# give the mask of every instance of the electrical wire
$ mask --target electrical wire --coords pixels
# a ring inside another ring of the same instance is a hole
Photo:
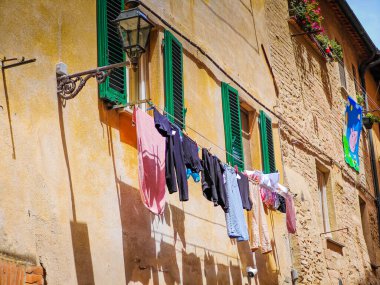
[[[358,87],[361,92],[363,94],[367,94],[368,93],[353,73],[348,70],[345,70],[349,76],[349,77],[354,83],[357,89]],[[373,106],[374,104],[377,110],[380,110],[380,106],[370,97],[372,96],[366,96],[372,103]],[[341,65],[344,67],[344,61],[339,59],[340,58],[336,58],[336,61]],[[375,95],[376,98],[379,89],[378,87]]]
[[[240,162],[244,165],[244,161],[237,157],[233,154],[229,152],[224,148],[218,145],[212,141],[202,134],[197,131],[193,128],[187,124],[186,123],[186,128],[190,129],[201,137],[215,146],[219,149],[227,154],[231,155],[234,159]],[[170,117],[176,121],[181,124],[183,122],[174,116],[170,114],[164,110],[154,105],[155,108],[159,110],[163,113]],[[202,148],[203,148],[210,149],[208,148],[203,146],[197,142],[198,145]]]

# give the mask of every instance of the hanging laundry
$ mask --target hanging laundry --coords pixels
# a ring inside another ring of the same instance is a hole
[[[262,174],[261,176],[260,185],[263,186],[264,186],[274,191],[275,190],[278,188],[279,178],[279,173],[271,173],[269,174]]]
[[[220,205],[225,212],[227,212],[229,205],[227,197],[226,190],[224,183],[223,172],[224,174],[224,168],[221,162],[217,157],[212,155],[206,148],[202,148],[202,172],[201,170],[202,177],[202,189],[204,197],[210,201],[214,202],[214,206]]]
[[[138,172],[140,191],[142,201],[147,208],[154,214],[162,214],[165,207],[165,139],[158,133],[155,127],[153,118],[135,106],[133,114],[133,121],[136,126],[137,137],[138,157],[139,167]]]
[[[262,200],[262,201],[266,206],[270,208],[272,204],[272,200],[273,196],[272,195],[272,191],[265,187],[261,186],[260,187],[260,192]]]
[[[264,174],[261,172],[256,170],[254,171],[246,171],[244,172],[251,180],[258,181],[260,188],[261,197],[264,204],[269,208],[273,210],[277,210],[283,213],[287,212],[286,211],[285,194],[288,193],[288,189],[284,186],[279,183],[279,174],[277,171],[276,173]]]
[[[239,241],[245,241],[249,240],[248,230],[244,214],[243,205],[241,200],[240,193],[237,182],[236,174],[235,169],[226,164],[225,164],[224,168],[225,168],[224,174],[226,191],[229,203],[229,211],[225,214],[228,236],[231,238],[235,238]]]
[[[272,195],[274,195],[274,205],[273,209],[276,210],[278,210],[281,205],[280,199],[280,195],[276,192],[272,192]]]
[[[253,170],[245,170],[244,173],[249,179],[256,181],[259,183],[261,179],[261,175],[264,174],[260,171],[256,170],[251,171]]]
[[[229,205],[226,188],[225,185],[224,181],[224,177],[223,175],[225,170],[222,162],[217,156],[213,155],[212,157],[214,169],[215,177],[215,181],[214,179],[218,201],[218,205],[220,205],[226,211],[228,211]]]
[[[288,189],[284,186],[279,183],[278,183],[277,187],[278,186],[277,190],[278,188],[279,192],[281,192],[285,194],[288,193]]]
[[[203,169],[198,153],[198,145],[186,135],[184,135],[182,144],[184,153],[184,158],[185,164],[187,171],[187,180],[191,176],[195,182],[199,182],[200,180],[199,172]]]
[[[187,168],[186,169],[186,176],[188,180],[191,176],[193,178],[194,182],[198,183],[200,180],[200,174],[196,172],[193,172],[191,169]]]
[[[292,195],[288,194],[287,194],[285,198],[286,204],[286,220],[288,232],[294,234],[296,231],[296,214],[294,205],[294,201]]]
[[[279,205],[277,208],[278,211],[284,213],[286,213],[286,203],[285,199],[282,195],[278,195]]]
[[[154,114],[154,120],[155,126],[158,132],[164,137],[168,137],[173,135],[172,127],[171,124],[167,118],[167,117],[164,116],[160,114],[156,108],[153,108]]]
[[[243,208],[249,211],[252,207],[252,205],[249,198],[249,180],[247,176],[240,172],[238,174],[240,178],[241,179],[237,179],[238,184],[242,202],[243,206]]]
[[[188,184],[186,176],[186,169],[184,160],[184,156],[179,128],[176,128],[176,126],[170,123],[167,117],[161,114],[154,108],[154,120],[157,131],[163,136],[166,137],[166,155],[165,164],[166,183],[170,194],[174,193],[179,191],[179,197],[180,201],[186,201],[189,199],[188,194]]]
[[[255,183],[251,181],[249,183],[249,195],[252,205],[252,226],[250,234],[250,240],[251,250],[254,251],[260,247],[262,253],[266,253],[272,251],[271,243],[269,235],[268,226],[264,209],[263,203],[260,195],[260,191],[258,183]]]

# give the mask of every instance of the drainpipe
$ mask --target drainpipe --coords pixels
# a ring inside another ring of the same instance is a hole
[[[375,190],[376,198],[377,216],[378,232],[380,237],[380,198],[379,183],[377,175],[377,167],[375,157],[375,153],[373,139],[372,129],[368,129],[368,135],[370,151],[370,155],[371,167],[373,182]],[[380,59],[374,61],[377,54],[380,54],[379,51],[374,51],[370,59],[362,63],[359,68],[359,73],[360,79],[364,93],[365,103],[366,109],[369,110],[368,98],[366,92],[366,87],[365,74],[367,70],[379,64],[380,64]]]

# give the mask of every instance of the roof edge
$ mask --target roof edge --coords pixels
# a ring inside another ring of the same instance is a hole
[[[339,6],[342,11],[350,22],[356,31],[360,36],[366,44],[369,50],[369,51],[379,53],[380,55],[380,51],[376,46],[362,25],[349,5],[346,0],[335,0],[335,1]]]

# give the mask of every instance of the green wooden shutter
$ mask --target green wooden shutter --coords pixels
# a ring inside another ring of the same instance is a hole
[[[275,159],[274,146],[273,141],[273,137],[272,122],[269,116],[266,115],[264,111],[261,110],[259,119],[261,139],[262,152],[263,172],[267,174],[267,173],[271,173],[276,172]]]
[[[240,104],[239,100],[238,91],[227,84],[222,82],[222,97],[223,113],[225,133],[225,141],[227,153],[226,158],[228,163],[232,165],[237,165],[241,172],[244,168],[244,157],[242,139],[242,133],[240,113]]]
[[[184,104],[183,81],[183,62],[182,45],[169,31],[165,30],[164,35],[164,62],[165,74],[165,105],[166,111],[169,115],[170,121],[175,124],[182,129],[186,128],[185,127],[185,113]]]
[[[122,48],[117,29],[115,25],[111,22],[116,19],[124,7],[124,0],[97,0],[97,10],[98,32],[98,62],[99,66],[103,66],[122,62],[126,60],[125,54]],[[127,68],[121,67],[120,68],[114,69],[111,74],[104,83],[100,84],[99,90],[100,98],[118,104],[125,104],[127,101],[126,69]]]

